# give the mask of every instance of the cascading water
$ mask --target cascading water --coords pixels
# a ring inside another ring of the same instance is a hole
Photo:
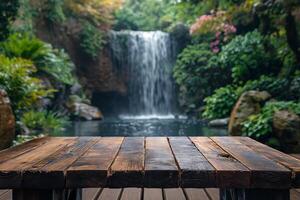
[[[154,118],[169,117],[174,113],[175,106],[174,87],[172,79],[172,70],[174,63],[174,57],[172,43],[169,34],[159,31],[146,32],[136,31],[122,31],[118,32],[112,31],[110,41],[114,63],[118,67],[126,68],[128,75],[128,88],[129,106],[127,116],[137,116],[149,118],[154,117]]]

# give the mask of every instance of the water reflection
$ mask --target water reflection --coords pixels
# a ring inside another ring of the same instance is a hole
[[[65,131],[65,135],[86,136],[212,136],[217,135],[219,136],[228,134],[226,130],[207,127],[204,123],[198,120],[186,119],[136,119],[128,118],[124,119],[116,118],[108,118],[102,121],[93,121],[73,122]]]

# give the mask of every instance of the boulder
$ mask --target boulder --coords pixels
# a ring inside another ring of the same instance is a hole
[[[260,92],[261,91],[248,91],[244,93],[240,96],[240,97],[233,109],[230,117],[228,129],[230,135],[236,136],[240,136],[242,133],[242,123],[251,115],[257,114],[260,112],[262,104],[263,104],[268,100],[272,97],[271,96],[268,92],[264,91]]]
[[[97,108],[87,104],[79,102],[75,102],[69,106],[70,110],[74,115],[79,117],[80,118],[87,120],[96,120],[103,119],[103,116],[100,110]]]
[[[229,119],[230,118],[225,118],[223,119],[216,119],[209,122],[208,125],[211,127],[226,127],[228,125]]]
[[[10,103],[10,101],[5,91],[0,89],[0,150],[10,147],[12,145],[14,137],[15,137],[15,119]]]
[[[280,144],[282,150],[288,153],[299,153],[300,151],[300,117],[294,113],[289,111],[281,110],[283,111],[278,111],[274,113],[273,118],[273,132],[276,137],[279,138]]]

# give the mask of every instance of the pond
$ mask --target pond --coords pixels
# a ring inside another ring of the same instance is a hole
[[[121,116],[123,117],[115,117],[107,118],[101,121],[80,121],[72,122],[69,127],[65,128],[64,135],[71,136],[222,136],[227,134],[227,131],[225,129],[213,128],[207,126],[203,121],[199,120],[189,119],[185,117],[181,117],[177,118],[165,116],[161,117],[153,118],[145,117],[141,116],[137,117]]]

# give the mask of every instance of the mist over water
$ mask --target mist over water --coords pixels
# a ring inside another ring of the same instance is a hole
[[[119,117],[130,118],[134,117],[141,118],[173,118],[176,110],[176,101],[174,85],[172,78],[172,71],[174,63],[174,57],[171,39],[169,34],[159,31],[144,32],[140,31],[123,31],[117,32],[111,31],[111,47],[113,56],[117,62],[119,67],[128,69],[128,99],[129,97],[128,113],[124,113]]]

